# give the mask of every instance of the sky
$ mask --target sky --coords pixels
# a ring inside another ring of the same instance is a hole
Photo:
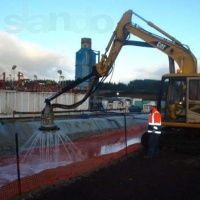
[[[59,69],[66,80],[75,80],[75,53],[81,49],[81,38],[87,37],[92,39],[92,49],[103,54],[113,32],[124,12],[131,9],[145,19],[152,22],[159,27],[180,41],[184,44],[188,45],[198,61],[198,69],[200,69],[200,38],[199,40],[200,28],[199,24],[200,18],[200,0],[186,0],[182,1],[178,0],[127,0],[123,1],[107,0],[96,1],[86,0],[76,0],[72,1],[60,0],[53,1],[37,0],[17,0],[9,1],[1,0],[0,25],[0,74],[5,72],[7,78],[10,74],[13,78],[17,79],[17,72],[23,73],[24,77],[33,80],[35,76],[39,79],[49,79],[59,81]],[[124,46],[117,57],[113,74],[107,78],[106,82],[127,83],[136,79],[154,79],[159,80],[162,75],[169,72],[168,63],[168,57],[157,49],[128,46]],[[144,21],[133,15],[132,22],[137,24],[146,30],[151,32],[157,34],[156,30],[148,26]],[[17,65],[17,69],[12,69],[13,65]],[[131,36],[136,41],[141,39]]]

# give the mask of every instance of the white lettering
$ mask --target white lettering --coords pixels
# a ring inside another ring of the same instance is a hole
[[[108,32],[112,30],[114,25],[114,20],[110,16],[102,14],[97,15],[93,15],[92,9],[88,6],[85,10],[85,13],[82,15],[76,15],[70,16],[67,12],[55,13],[50,13],[49,15],[41,14],[30,14],[30,6],[26,4],[26,5],[22,7],[22,11],[21,14],[13,14],[5,16],[4,20],[5,26],[4,28],[7,32],[16,33],[23,31],[28,31],[34,33],[48,32],[55,31],[59,28],[64,31],[71,31],[76,33],[85,32],[89,32],[104,33]]]
[[[166,45],[160,42],[158,42],[157,45],[158,48],[162,50],[165,50],[166,46]]]

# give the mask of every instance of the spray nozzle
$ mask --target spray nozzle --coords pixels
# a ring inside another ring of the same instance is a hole
[[[41,131],[50,131],[59,130],[59,129],[54,123],[54,117],[53,108],[52,108],[48,105],[47,104],[42,112],[41,117],[41,124],[42,124],[40,128],[38,129]]]

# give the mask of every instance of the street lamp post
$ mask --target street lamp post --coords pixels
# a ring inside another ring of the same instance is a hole
[[[57,72],[59,75],[59,82],[61,88],[61,82],[62,70],[58,70]]]
[[[14,73],[13,79],[12,81],[12,85],[15,89],[15,70],[17,67],[18,66],[14,65],[13,64],[12,69]]]
[[[32,76],[34,77],[34,82],[35,90],[37,93],[37,75]]]
[[[62,70],[58,70],[57,72],[59,75],[59,82],[62,75]]]

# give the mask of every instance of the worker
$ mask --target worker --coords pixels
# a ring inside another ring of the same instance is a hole
[[[143,157],[145,158],[154,158],[159,156],[159,137],[161,133],[161,115],[159,111],[157,110],[156,103],[154,102],[150,102],[149,106],[150,108],[150,113],[148,121],[148,136],[149,134],[148,141],[148,148],[147,155]]]

